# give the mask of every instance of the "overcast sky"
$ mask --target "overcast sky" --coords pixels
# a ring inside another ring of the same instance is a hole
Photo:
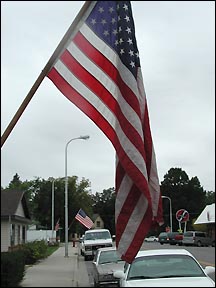
[[[135,23],[136,36],[148,105],[151,129],[155,150],[160,183],[170,168],[182,168],[190,178],[195,176],[199,178],[201,186],[208,191],[215,191],[215,27],[215,1],[132,1],[132,10]],[[21,181],[32,180],[38,177],[45,179],[49,177],[65,177],[65,146],[68,141],[81,135],[90,135],[90,140],[74,140],[68,146],[67,154],[68,162],[68,176],[77,175],[81,181],[82,177],[90,180],[92,193],[99,192],[115,186],[115,151],[111,143],[97,126],[82,112],[64,96],[60,92],[46,76],[1,149],[1,186],[6,187],[17,172]],[[18,109],[85,1],[1,1],[1,133],[2,135]]]

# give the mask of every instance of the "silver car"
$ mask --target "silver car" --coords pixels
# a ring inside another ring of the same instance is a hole
[[[119,285],[119,279],[113,276],[113,272],[117,270],[123,270],[124,265],[125,263],[120,257],[117,252],[116,247],[112,246],[114,247],[106,247],[97,249],[96,253],[93,260],[93,269],[94,287],[106,286],[109,287],[118,287]]]

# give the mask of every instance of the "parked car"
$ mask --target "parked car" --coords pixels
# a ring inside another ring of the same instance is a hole
[[[209,237],[207,235],[205,232],[197,231],[188,231],[183,234],[183,239],[182,241],[183,245],[191,245],[200,247],[203,246],[214,246],[214,244],[213,240]]]
[[[158,242],[158,237],[154,236],[150,236],[148,237],[147,237],[143,240],[146,242]]]
[[[169,243],[171,245],[177,245],[181,246],[182,245],[183,235],[182,233],[176,232],[170,232],[168,233]]]
[[[119,279],[113,276],[113,272],[116,270],[123,270],[123,268],[125,263],[126,262],[121,259],[116,250],[116,247],[112,246],[114,247],[99,248],[96,252],[93,262],[93,271],[94,287],[103,286],[114,287],[118,287],[118,285]]]
[[[185,249],[178,248],[180,249],[159,249],[139,251],[131,264],[125,262],[124,271],[121,270],[114,272],[114,277],[119,278],[120,287],[215,287],[215,283],[208,274],[215,273],[215,267],[209,266],[203,268],[192,254]]]
[[[164,243],[168,244],[169,242],[168,233],[166,232],[161,232],[158,237],[158,240],[162,246]]]
[[[83,240],[81,244],[81,255],[83,255],[85,260],[85,261],[91,258],[92,260],[98,248],[107,247],[112,247],[113,245],[113,243],[111,235],[109,230],[107,229],[90,229],[85,232]]]

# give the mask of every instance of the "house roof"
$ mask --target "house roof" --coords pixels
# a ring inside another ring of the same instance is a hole
[[[19,204],[20,202],[22,203],[25,215],[26,218],[31,219],[30,214],[28,208],[27,202],[25,196],[24,191],[6,189],[1,191],[1,217],[8,216],[16,216],[16,212]]]
[[[215,203],[214,203],[210,205],[207,205],[198,217],[196,221],[195,220],[194,224],[202,224],[215,223]]]

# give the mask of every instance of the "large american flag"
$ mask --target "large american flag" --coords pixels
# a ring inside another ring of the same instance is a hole
[[[147,104],[142,75],[138,50],[135,35],[135,30],[130,1],[87,1],[89,4],[82,16],[77,21],[76,27],[67,42],[62,52],[47,75],[64,95],[87,115],[104,133],[112,143],[116,151],[116,202],[115,207],[116,245],[122,259],[128,262],[132,262],[140,248],[146,235],[153,224],[158,223],[162,224],[162,204],[154,150],[150,128]]]
[[[76,219],[86,227],[89,229],[93,226],[94,223],[93,222],[86,214],[82,209],[79,209],[79,210],[76,215],[75,218]]]

